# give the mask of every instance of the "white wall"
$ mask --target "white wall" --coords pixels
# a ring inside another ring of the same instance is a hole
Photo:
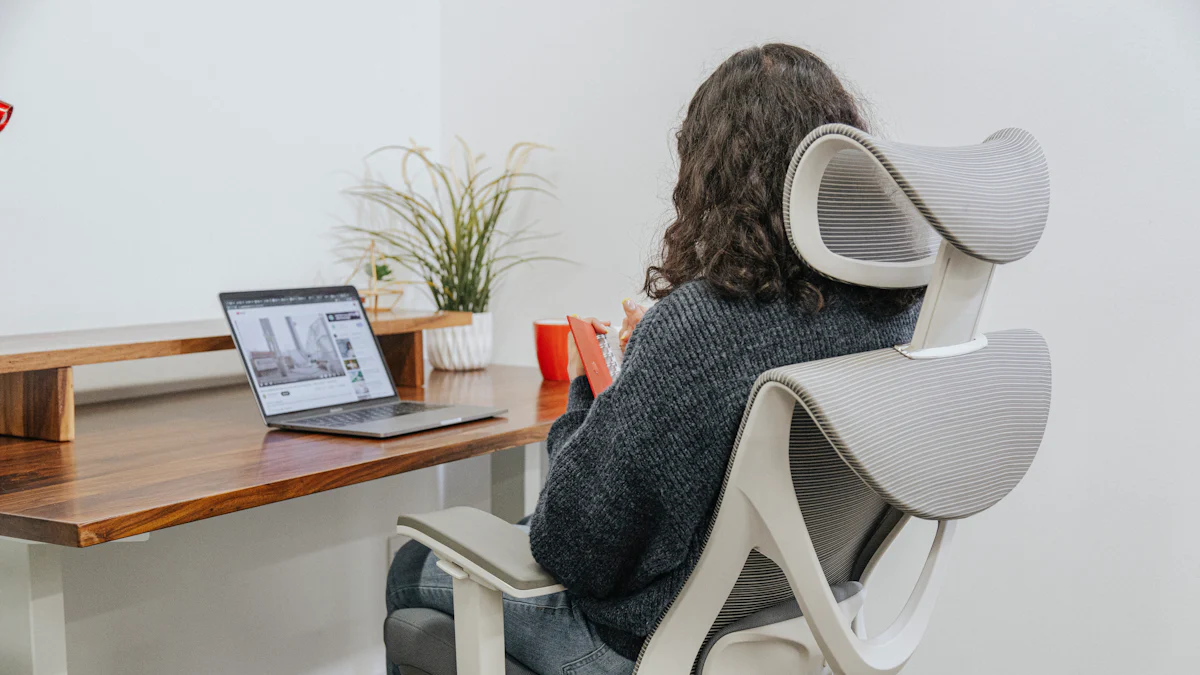
[[[219,316],[217,291],[341,282],[330,252],[333,226],[354,212],[339,195],[368,151],[412,136],[433,145],[439,136],[439,8],[436,0],[260,3],[128,1],[113,3],[0,0],[0,98],[17,106],[0,142],[0,334],[88,328]],[[397,514],[435,509],[444,504],[487,502],[488,460],[482,457],[439,471],[427,470],[156,532],[146,543],[112,544],[67,553],[63,562],[69,660],[73,673],[96,675],[383,674],[381,633],[388,545]],[[214,354],[80,368],[77,381],[85,389],[241,371],[232,351]]]
[[[1055,352],[1055,401],[1044,450],[1027,479],[1007,501],[961,528],[954,572],[925,644],[907,672],[928,674],[1188,672],[1200,590],[1200,542],[1191,535],[1200,497],[1188,481],[1199,466],[1191,420],[1200,370],[1190,344],[1200,332],[1186,256],[1200,244],[1189,194],[1198,182],[1200,10],[1187,2],[921,3],[704,2],[516,3],[447,0],[440,17],[433,3],[308,3],[273,12],[262,5],[0,2],[0,97],[17,105],[16,118],[0,139],[0,288],[0,334],[204,316],[217,289],[316,282],[327,264],[325,234],[345,207],[335,192],[366,150],[395,139],[463,136],[495,158],[514,140],[538,140],[558,148],[535,165],[558,183],[559,201],[528,202],[523,213],[563,232],[550,251],[577,260],[575,267],[549,264],[518,271],[496,299],[500,362],[533,363],[530,320],[573,312],[616,314],[619,299],[636,291],[657,228],[666,222],[673,171],[671,133],[694,88],[732,49],[776,38],[806,45],[828,57],[872,102],[879,126],[893,138],[929,143],[971,143],[1006,124],[1026,127],[1042,140],[1051,161],[1054,189],[1051,224],[1040,247],[1026,260],[1001,271],[986,319],[988,329],[1024,325],[1043,331]],[[65,566],[71,660],[91,673],[378,673],[384,538],[397,512],[469,500],[479,489],[439,495],[428,471],[218,518],[157,534],[148,542],[73,552]],[[875,592],[894,610],[925,542],[912,536]],[[118,135],[87,133],[97,99],[126,101],[123,113],[94,111]],[[288,250],[287,264],[257,267],[238,257],[273,246]],[[176,128],[169,120],[195,115],[199,105],[212,124]],[[478,461],[460,474],[476,488],[487,469]],[[323,124],[308,124],[313,96],[325,103]],[[134,285],[142,296],[101,293]],[[176,72],[203,86],[172,83]]]
[[[0,98],[15,105],[13,120],[0,138],[0,323],[0,334],[42,332],[219,317],[218,291],[341,283],[346,272],[335,261],[333,228],[355,212],[339,192],[360,172],[363,155],[380,146],[414,137],[434,144],[439,134],[438,7],[436,0],[266,3],[129,1],[113,3],[1,0],[0,13]],[[231,352],[173,359],[168,369],[158,362],[81,368],[77,374],[81,390],[197,375],[238,374],[241,366]]]
[[[1195,202],[1200,146],[1200,7],[1193,2],[872,2],[690,1],[580,3],[447,0],[444,5],[442,128],[496,154],[515,140],[531,139],[558,148],[537,166],[558,183],[559,202],[530,203],[524,215],[564,232],[552,250],[579,262],[573,267],[548,264],[516,272],[496,299],[500,361],[532,364],[531,320],[573,312],[617,316],[619,300],[637,291],[651,241],[668,216],[673,173],[672,132],[695,87],[729,52],[750,44],[778,39],[806,46],[825,56],[870,100],[879,127],[892,138],[927,144],[973,143],[1005,125],[1027,128],[1041,140],[1049,157],[1053,186],[1051,220],[1042,244],[1028,259],[1000,271],[985,319],[986,330],[1026,325],[1044,333],[1054,351],[1054,407],[1041,455],[1025,482],[1004,503],[961,527],[954,572],[924,645],[910,666],[913,674],[1191,672],[1200,588],[1200,540],[1193,536],[1200,495],[1190,482],[1200,463],[1192,420],[1200,400],[1200,364],[1193,344],[1200,334],[1192,257],[1200,242]],[[895,610],[928,540],[928,531],[904,542],[896,569],[875,591]]]

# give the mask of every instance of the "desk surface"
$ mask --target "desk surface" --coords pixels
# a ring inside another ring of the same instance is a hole
[[[84,547],[258,506],[542,440],[567,403],[567,383],[544,382],[536,368],[494,366],[486,370],[466,373],[432,372],[425,389],[400,388],[402,398],[498,405],[509,409],[507,416],[382,441],[266,429],[248,387],[240,386],[79,407],[77,414],[77,439],[66,443],[0,437],[0,535],[75,547]]]

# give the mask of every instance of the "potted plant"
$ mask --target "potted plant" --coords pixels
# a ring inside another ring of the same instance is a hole
[[[532,152],[545,147],[530,142],[517,143],[510,150],[498,175],[481,165],[484,155],[474,155],[463,139],[458,139],[464,165],[461,169],[432,160],[429,148],[416,146],[387,146],[371,153],[368,158],[385,153],[399,154],[400,183],[392,184],[368,172],[360,184],[346,192],[354,198],[382,207],[387,217],[382,226],[350,226],[346,229],[375,243],[380,262],[391,261],[419,276],[439,310],[472,311],[473,324],[427,331],[428,356],[433,367],[445,370],[472,370],[489,365],[493,349],[493,324],[490,306],[493,291],[506,273],[519,264],[553,257],[529,254],[521,248],[528,242],[548,236],[534,231],[531,223],[504,230],[499,226],[514,193],[525,191],[548,193],[546,179],[522,170]],[[414,162],[428,180],[418,185],[412,172]]]

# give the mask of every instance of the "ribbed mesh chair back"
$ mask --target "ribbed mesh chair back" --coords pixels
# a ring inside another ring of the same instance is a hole
[[[824,444],[813,450],[834,455],[828,461],[842,463],[872,493],[904,513],[930,520],[962,519],[988,509],[1009,493],[1026,473],[1040,445],[1049,413],[1051,382],[1050,352],[1041,336],[1032,330],[1016,329],[986,334],[987,347],[952,359],[909,359],[896,350],[879,350],[775,369],[762,377],[785,385],[794,391]],[[846,498],[838,495],[827,508],[853,508]]]
[[[795,493],[823,569],[831,586],[855,581],[887,532],[899,522],[883,499],[865,484],[838,455],[810,416],[798,407],[793,415],[789,439],[789,460]],[[791,588],[782,570],[774,561],[756,550],[750,552],[736,583],[708,632],[706,642],[728,625],[757,612],[793,599]]]
[[[1013,330],[987,334],[988,348],[952,359],[912,360],[892,348],[770,370],[759,379],[755,392],[768,382],[783,384],[794,392],[799,402],[792,415],[789,437],[789,463],[795,496],[828,584],[839,587],[858,580],[885,536],[900,522],[900,513],[935,520],[963,518],[987,509],[1009,493],[1027,472],[1040,445],[1048,417],[1051,381],[1049,351],[1040,336],[1031,330]],[[705,646],[728,625],[794,598],[790,584],[777,562],[753,549],[704,639]],[[710,541],[711,525],[704,546],[721,544]]]

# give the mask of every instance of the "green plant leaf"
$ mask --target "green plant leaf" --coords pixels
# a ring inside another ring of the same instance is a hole
[[[370,153],[367,159],[398,155],[402,181],[392,184],[376,176],[367,162],[361,182],[345,192],[349,197],[380,208],[389,219],[387,227],[342,226],[342,231],[351,238],[343,249],[345,260],[361,258],[361,249],[373,240],[382,259],[406,269],[420,277],[439,309],[486,312],[494,289],[506,273],[517,265],[562,258],[535,254],[521,248],[556,235],[535,230],[533,222],[503,230],[500,223],[508,213],[509,202],[514,193],[533,192],[553,197],[551,182],[536,174],[522,170],[532,152],[547,148],[533,143],[517,143],[509,150],[500,173],[482,163],[485,155],[473,153],[460,137],[449,165],[432,160],[429,149],[416,144],[385,146]],[[377,279],[394,273],[389,264],[377,263]],[[425,188],[418,187],[418,176],[423,176]]]

